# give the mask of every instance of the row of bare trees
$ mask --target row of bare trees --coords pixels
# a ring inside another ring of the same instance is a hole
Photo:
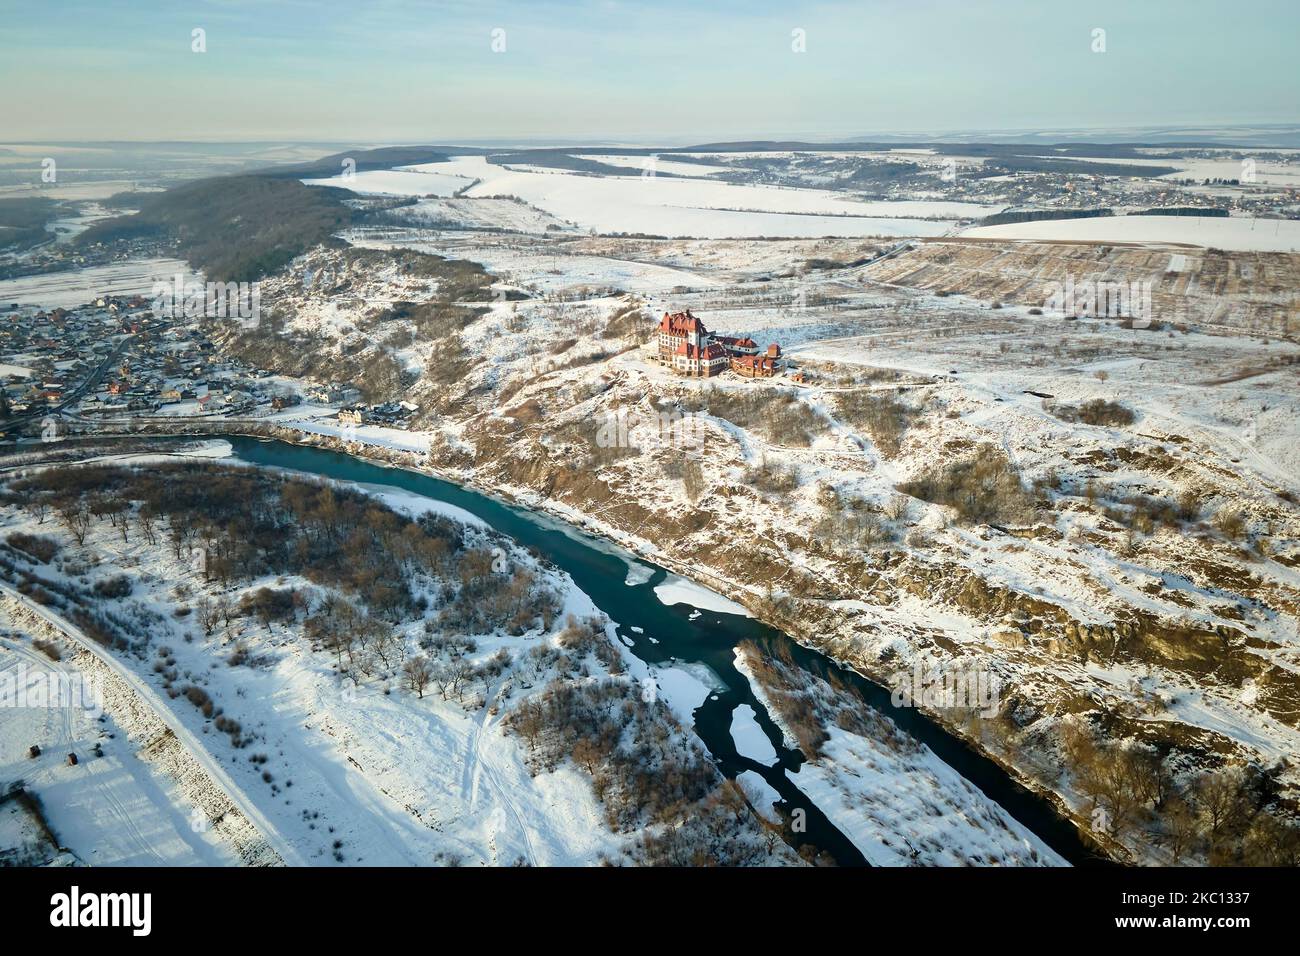
[[[1085,721],[1069,721],[1061,729],[1061,747],[1077,789],[1092,801],[1094,822],[1102,833],[1121,841],[1143,827],[1167,850],[1174,864],[1202,860],[1214,865],[1300,865],[1300,829],[1275,812],[1278,789],[1276,770],[1237,764],[1179,775],[1171,769],[1169,760],[1153,747],[1130,740],[1100,742]]]

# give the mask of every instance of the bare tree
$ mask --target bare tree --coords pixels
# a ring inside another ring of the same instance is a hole
[[[545,717],[541,705],[534,701],[524,701],[515,713],[512,722],[513,726],[525,739],[528,743],[530,752],[535,752],[542,733],[545,728]]]
[[[229,628],[234,620],[237,616],[237,611],[234,604],[224,596],[221,596],[216,599],[215,608],[225,626]]]
[[[198,603],[197,612],[197,617],[205,635],[211,636],[220,620],[221,612],[217,604],[206,596]]]
[[[175,560],[181,561],[188,548],[188,543],[191,536],[191,529],[183,523],[180,515],[172,514],[169,518],[168,538]]]
[[[33,493],[30,499],[24,502],[24,507],[32,516],[36,518],[38,524],[43,524],[50,510],[48,501],[39,493]]]
[[[905,521],[909,516],[911,500],[907,495],[895,494],[890,496],[885,506],[885,514],[891,521]]]
[[[1168,845],[1174,865],[1180,864],[1187,855],[1193,852],[1201,836],[1199,821],[1195,807],[1180,794],[1174,794],[1167,800],[1164,816],[1168,831]]]
[[[78,544],[83,546],[91,527],[91,517],[84,505],[80,500],[65,502],[59,508],[59,517]]]
[[[590,774],[594,776],[603,759],[603,755],[599,747],[590,738],[581,738],[574,746],[572,752],[572,759]]]
[[[431,681],[438,692],[442,700],[447,700],[450,683],[450,679],[449,668],[444,664],[438,664],[433,667],[431,675]]]
[[[417,699],[422,699],[424,691],[432,681],[434,668],[428,659],[422,655],[420,655],[407,660],[403,668],[403,674],[406,680],[408,689],[417,694]]]
[[[144,503],[136,515],[136,521],[141,535],[149,545],[157,544],[157,516],[151,504]]]
[[[476,668],[467,658],[461,657],[451,661],[447,666],[447,677],[448,689],[458,700],[462,697],[464,684],[474,678]]]
[[[1194,782],[1194,790],[1200,811],[1208,826],[1208,835],[1211,840],[1216,840],[1230,832],[1248,813],[1244,773],[1240,767],[1232,766],[1217,772],[1206,772],[1199,775]]]
[[[391,668],[400,657],[404,642],[399,632],[376,621],[378,626],[374,631],[371,643],[371,649],[385,669]]]

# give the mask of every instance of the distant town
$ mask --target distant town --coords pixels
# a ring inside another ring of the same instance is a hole
[[[361,403],[361,392],[350,383],[298,383],[218,353],[206,327],[194,320],[157,318],[147,297],[133,296],[99,296],[84,307],[43,309],[11,303],[0,314],[0,434],[4,440],[80,432],[105,423],[253,419],[299,410],[315,418],[334,414],[343,425],[375,424],[405,429],[418,406],[408,402]]]

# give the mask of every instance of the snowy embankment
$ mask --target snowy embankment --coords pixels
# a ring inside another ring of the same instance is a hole
[[[341,424],[334,420],[310,420],[294,419],[275,423],[305,433],[333,437],[345,442],[380,447],[398,451],[427,453],[431,436],[424,432],[413,432],[395,428],[371,425],[350,426]]]
[[[106,705],[115,715],[149,731],[142,739],[155,747],[154,761],[171,764],[173,778],[182,782],[187,802],[199,805],[191,811],[190,828],[195,833],[206,832],[209,823],[219,826],[238,845],[245,860],[301,865],[302,861],[287,842],[170,708],[144,680],[88,637],[81,629],[2,582],[0,590],[11,616],[17,611],[43,624],[74,645],[87,659],[79,670],[97,680]],[[185,855],[172,842],[178,835],[166,814],[147,814],[146,805],[151,802],[156,810],[160,798],[151,794],[144,804],[123,805],[123,795],[100,788],[109,811],[99,817],[84,817],[74,820],[79,843],[93,854],[102,846],[105,853],[120,852],[119,865],[131,862],[149,863],[168,862],[164,854]],[[156,742],[168,733],[180,744],[182,753],[158,754]],[[115,842],[103,828],[131,827],[131,836],[125,845]],[[219,815],[202,811],[212,804],[212,795],[200,792],[214,787],[220,790]],[[141,793],[153,788],[140,773],[130,773]],[[146,824],[141,814],[155,817],[148,824],[155,836],[147,841],[140,832]],[[257,848],[244,830],[247,825],[267,846]],[[73,714],[65,712],[64,737],[73,731]],[[206,853],[220,857],[230,852],[213,843]],[[53,818],[62,823],[67,806],[51,808]],[[276,859],[268,861],[268,850]]]
[[[1212,217],[1129,215],[1040,221],[976,227],[961,232],[962,238],[1186,245],[1241,251],[1300,252],[1300,221],[1235,217]]]

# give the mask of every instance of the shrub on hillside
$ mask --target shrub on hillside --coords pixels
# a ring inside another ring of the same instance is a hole
[[[1132,424],[1136,418],[1134,412],[1120,403],[1101,399],[1092,399],[1078,406],[1056,405],[1049,407],[1052,414],[1064,421],[1078,422],[1094,426],[1122,427]]]
[[[16,532],[9,535],[6,540],[10,546],[28,555],[40,563],[48,563],[58,554],[60,547],[57,541],[48,537]]]
[[[1033,495],[1022,483],[1019,473],[1002,449],[990,444],[978,446],[974,457],[949,464],[918,479],[898,486],[900,490],[913,497],[954,508],[962,521],[974,523],[1012,523],[1030,520],[1033,512]]]

